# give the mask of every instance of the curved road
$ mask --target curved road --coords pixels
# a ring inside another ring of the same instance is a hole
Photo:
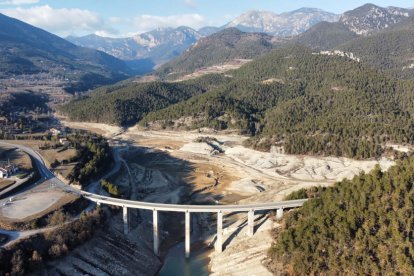
[[[182,205],[170,204],[152,203],[135,201],[113,198],[78,190],[64,183],[53,174],[47,167],[41,155],[29,147],[0,141],[0,145],[16,147],[24,151],[31,156],[32,156],[36,163],[42,179],[25,189],[28,190],[41,183],[47,180],[51,182],[58,187],[81,195],[94,202],[123,207],[150,210],[181,212],[217,212],[221,211],[226,212],[247,211],[256,210],[254,211],[265,210],[292,208],[301,207],[308,199],[286,201],[266,203],[261,203],[245,205]],[[119,158],[115,158],[116,160],[115,169],[119,168]]]
[[[167,204],[143,202],[113,198],[92,193],[78,190],[64,183],[53,174],[47,167],[42,157],[39,153],[28,147],[21,145],[17,145],[7,142],[0,141],[0,145],[3,145],[16,147],[24,151],[32,157],[36,163],[41,179],[29,187],[24,190],[26,191],[45,181],[49,181],[54,185],[64,190],[78,194],[89,200],[98,204],[105,204],[123,207],[124,234],[127,234],[129,226],[127,208],[131,208],[149,210],[153,210],[154,244],[154,253],[158,255],[159,249],[158,224],[158,211],[184,212],[186,220],[185,233],[185,239],[186,257],[189,257],[190,251],[190,213],[218,213],[217,236],[217,248],[218,252],[222,252],[222,220],[224,212],[248,212],[249,235],[253,235],[254,231],[254,212],[264,210],[279,210],[283,213],[283,209],[301,207],[308,199],[276,202],[251,204],[245,205],[187,205]],[[21,238],[48,230],[46,229],[39,229],[31,231],[17,232],[19,231],[4,231],[0,229],[0,233],[8,234],[11,239],[7,244],[15,242]],[[115,166],[107,175],[115,171],[120,168],[119,152],[115,151]],[[90,191],[96,191],[98,186],[97,182],[90,186]]]
[[[282,209],[294,208],[302,206],[308,199],[284,201],[268,203],[260,203],[244,205],[189,205],[167,204],[143,202],[138,201],[126,200],[103,196],[82,191],[81,194],[86,198],[97,203],[117,206],[131,208],[160,211],[183,212],[197,212],[201,213],[206,212],[234,212],[267,210]]]

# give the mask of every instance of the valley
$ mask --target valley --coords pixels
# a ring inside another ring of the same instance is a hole
[[[47,4],[32,1],[0,2],[0,275],[213,275],[414,275],[414,200],[414,13],[412,8],[359,3],[338,3],[309,8],[290,3],[294,10],[286,11],[286,6],[265,10],[270,4],[229,1],[225,3],[193,1],[175,3],[170,15],[162,15],[160,3],[100,3],[99,10],[95,3]],[[151,10],[159,15],[143,14]]]
[[[114,140],[115,145],[128,144],[121,154],[125,162],[119,174],[110,179],[123,191],[128,191],[129,198],[149,202],[207,204],[226,204],[280,201],[293,191],[316,186],[329,186],[345,178],[350,179],[364,171],[369,173],[378,163],[385,171],[395,162],[385,158],[378,161],[358,161],[346,158],[298,156],[284,154],[275,152],[265,153],[248,149],[243,146],[243,141],[248,139],[235,133],[217,132],[207,129],[200,131],[144,131],[139,126],[124,130],[103,124],[68,122],[64,121],[65,125],[71,128],[92,129]],[[260,271],[268,273],[262,262],[266,257],[267,245],[272,238],[270,230],[279,225],[267,216],[258,216],[259,225],[253,238],[245,237],[247,229],[243,224],[244,214],[229,214],[226,218],[224,234],[229,243],[222,254],[210,253],[210,270],[218,275],[225,273],[237,273],[241,271]],[[200,229],[202,234],[197,238],[208,244],[212,241],[215,229],[210,226],[212,218],[204,218]],[[203,137],[209,137],[220,149],[221,153],[214,147],[204,142],[196,142]],[[232,259],[235,265],[229,266],[234,270],[229,270],[228,259]],[[165,244],[171,244],[166,235]],[[236,232],[238,237],[231,238]],[[171,223],[162,223],[173,227]],[[144,231],[139,225],[139,231]],[[184,233],[177,232],[179,236]]]

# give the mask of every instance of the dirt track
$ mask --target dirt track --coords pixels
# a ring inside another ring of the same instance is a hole
[[[345,178],[351,178],[362,171],[369,172],[377,163],[385,170],[395,163],[386,159],[366,161],[358,161],[346,158],[301,156],[290,155],[274,152],[261,152],[242,147],[243,141],[248,138],[236,134],[194,131],[186,132],[160,131],[145,131],[136,126],[124,131],[118,128],[100,124],[68,123],[68,126],[89,129],[98,129],[102,134],[130,144],[123,154],[125,168],[124,173],[118,176],[118,182],[127,187],[138,187],[138,192],[133,192],[139,198],[150,201],[175,203],[181,200],[183,195],[187,195],[190,188],[192,202],[205,201],[224,204],[240,202],[264,202],[282,200],[286,194],[301,188],[321,185],[328,186]],[[243,224],[236,222],[244,219],[244,214],[237,214],[227,218],[225,239],[228,248],[222,254],[212,254],[211,270],[219,275],[237,273],[241,271],[265,271],[261,264],[266,255],[266,250],[270,246],[272,222],[265,222],[262,227],[258,228],[259,234],[247,239],[243,236],[234,233],[244,233]],[[228,271],[226,260],[239,260],[241,265],[234,266],[236,270]],[[208,142],[194,142],[201,137],[212,137]],[[255,251],[253,255],[248,253],[253,249],[252,244],[254,244]],[[183,192],[183,186],[188,192]],[[233,217],[238,216],[238,221]]]

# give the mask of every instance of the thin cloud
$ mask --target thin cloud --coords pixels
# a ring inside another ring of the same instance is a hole
[[[107,37],[124,37],[128,36],[132,33],[134,34],[146,32],[159,28],[187,26],[196,29],[209,25],[210,22],[201,15],[197,13],[193,13],[163,16],[145,14],[129,18],[112,17],[108,18],[103,18],[97,13],[86,9],[70,8],[54,8],[48,5],[43,5],[24,8],[20,7],[0,9],[1,13],[18,19],[63,37],[71,35],[79,36],[93,33]]]
[[[59,35],[64,36],[75,34],[80,34],[94,33],[98,31],[109,33],[116,35],[118,32],[107,25],[105,20],[102,19],[99,15],[94,12],[87,10],[67,8],[55,9],[47,5],[39,6],[28,8],[24,8],[18,7],[14,9],[4,9],[0,10],[4,14],[18,19],[40,28]]]
[[[40,0],[12,0],[8,1],[4,1],[0,2],[0,5],[20,5],[35,4],[40,2]]]
[[[175,28],[181,26],[187,26],[196,29],[206,25],[206,19],[202,15],[194,13],[196,14],[187,14],[166,16],[144,15],[139,15],[133,19],[133,24],[137,30],[137,32],[143,32],[152,30],[156,28],[162,28],[171,27]]]
[[[184,3],[188,6],[192,8],[197,8],[197,5],[196,0],[184,0]]]

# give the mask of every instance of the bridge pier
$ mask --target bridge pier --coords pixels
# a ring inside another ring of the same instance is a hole
[[[254,210],[250,210],[248,213],[248,236],[250,236],[250,237],[254,235]]]
[[[190,257],[190,212],[187,210],[186,209],[185,216],[185,257],[188,258]]]
[[[221,211],[220,210],[217,214],[217,229],[216,244],[216,248],[215,248],[217,253],[221,253],[222,252],[223,236],[223,212]]]
[[[124,233],[125,235],[128,234],[129,230],[128,212],[128,208],[125,206],[123,206],[123,223]]]
[[[283,212],[284,212],[283,208],[279,208],[278,210],[277,208],[276,214],[276,218],[277,220],[281,220],[283,217]]]
[[[154,254],[158,256],[159,252],[159,241],[158,224],[158,211],[154,209],[153,212],[153,246]]]

